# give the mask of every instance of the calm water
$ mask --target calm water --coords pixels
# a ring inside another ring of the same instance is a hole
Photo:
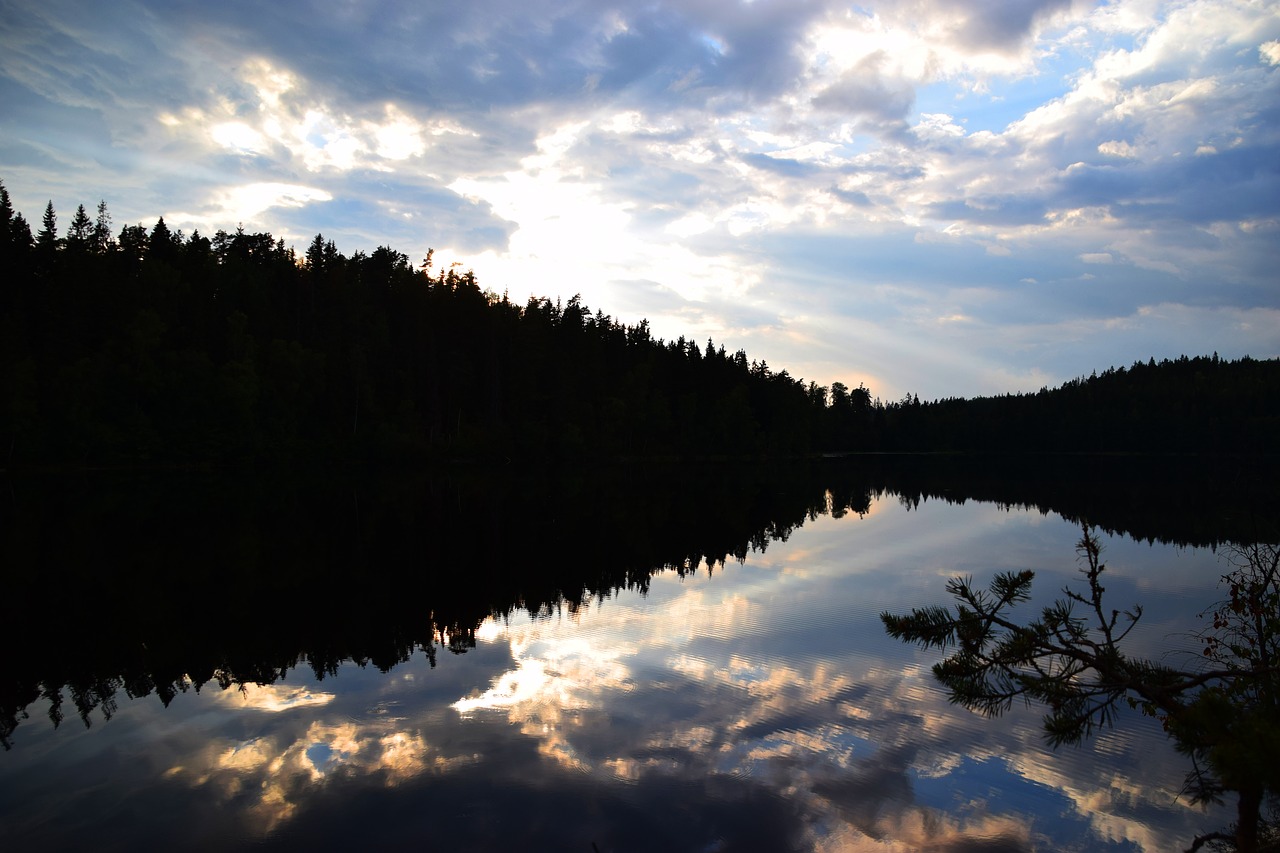
[[[271,601],[211,587],[162,605],[177,611],[166,625],[195,620],[209,631],[272,637],[276,621],[323,638],[354,622],[404,632],[397,656],[306,650],[266,662],[260,677],[183,675],[178,651],[142,675],[77,642],[73,667],[62,644],[42,664],[80,677],[46,675],[0,755],[0,848],[9,849],[325,848],[618,851],[625,850],[1170,850],[1229,822],[1229,815],[1193,808],[1178,793],[1187,767],[1151,720],[1134,717],[1080,748],[1046,749],[1034,708],[991,721],[949,705],[928,674],[935,657],[885,637],[877,613],[944,601],[943,584],[954,573],[985,580],[998,570],[1036,568],[1040,605],[1076,578],[1079,526],[1056,513],[974,500],[907,499],[872,487],[833,516],[807,490],[800,521],[757,539],[743,561],[682,557],[685,572],[659,571],[641,592],[609,580],[557,607],[526,593],[523,608],[499,607],[474,630],[441,628],[441,611],[398,573],[373,583],[369,571],[340,580],[325,566],[313,589],[271,593]],[[1210,548],[1141,543],[1122,534],[1104,536],[1111,602],[1147,608],[1132,650],[1178,662],[1225,566]],[[579,550],[560,538],[551,542],[578,571],[610,577],[638,551],[634,541]],[[110,643],[120,630],[108,614],[86,631],[82,604],[71,627],[55,613],[9,656],[18,659],[64,629]],[[446,554],[453,578],[482,577],[493,568],[464,554],[493,546],[479,541]],[[66,680],[60,726],[49,723],[50,683]],[[498,530],[520,528],[506,505],[493,508]],[[520,547],[502,547],[502,560],[519,561]]]

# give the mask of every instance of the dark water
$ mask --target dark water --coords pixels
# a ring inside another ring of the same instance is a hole
[[[1046,749],[1035,708],[988,721],[949,705],[927,671],[934,657],[885,637],[876,614],[943,600],[946,577],[1034,567],[1039,606],[1076,577],[1081,519],[1102,527],[1112,601],[1146,608],[1132,651],[1176,663],[1195,649],[1196,614],[1219,597],[1217,545],[1246,537],[1275,511],[1252,492],[1254,466],[1080,459],[1034,465],[921,458],[853,460],[749,472],[704,469],[565,472],[298,480],[173,478],[12,482],[7,496],[5,661],[0,681],[0,847],[7,849],[346,848],[492,850],[1170,850],[1230,819],[1178,796],[1186,768],[1153,721],[1134,716],[1080,748]]]

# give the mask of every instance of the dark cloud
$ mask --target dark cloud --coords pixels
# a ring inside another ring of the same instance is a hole
[[[843,74],[839,80],[815,96],[811,101],[815,107],[845,115],[862,117],[868,124],[901,134],[905,131],[905,120],[914,105],[915,87],[907,81],[888,77],[885,72],[887,56],[882,52],[875,52],[865,57],[855,66]]]
[[[1021,49],[1032,34],[1036,25],[1052,14],[1070,9],[1072,0],[937,0],[936,4],[940,11],[959,18],[954,30],[956,41],[966,48],[1010,53]]]
[[[490,740],[487,761],[440,779],[428,778],[390,791],[369,785],[367,779],[332,785],[284,827],[258,844],[265,849],[348,849],[365,847],[485,850],[575,850],[628,851],[787,851],[803,849],[804,825],[797,805],[753,781],[720,775],[692,778],[657,774],[643,777],[632,786],[605,786],[569,770],[555,771],[537,753],[535,740],[507,740],[503,749]]]
[[[749,165],[760,170],[787,177],[798,178],[808,177],[820,172],[821,168],[811,163],[804,162],[789,158],[772,156],[765,154],[744,154],[739,158]]]
[[[1037,224],[1043,222],[1047,211],[1044,201],[1033,195],[1002,195],[998,196],[978,196],[930,203],[926,208],[928,217],[943,221],[960,221],[992,225],[1020,225]]]
[[[601,86],[609,91],[640,87],[650,97],[663,97],[665,93],[681,93],[721,84],[721,72],[717,65],[718,54],[711,43],[678,16],[665,15],[660,8],[654,8],[630,22],[626,31],[612,38],[603,50],[605,70],[601,79]]]
[[[538,101],[575,101],[625,92],[673,104],[736,92],[746,98],[766,97],[791,84],[799,65],[793,42],[822,7],[816,4],[710,2],[655,4],[491,0],[466,4],[352,3],[337,11],[331,4],[266,4],[235,0],[215,6],[189,0],[177,3],[147,2],[147,11],[164,21],[182,37],[219,42],[235,52],[263,56],[299,72],[328,96],[353,105],[396,99],[425,107],[483,114],[495,108]]]
[[[814,779],[811,790],[832,803],[843,817],[869,837],[883,841],[887,835],[886,826],[914,802],[913,786],[907,773],[916,752],[915,747],[880,748],[868,759],[861,762],[849,773]]]
[[[950,839],[940,844],[931,845],[927,848],[930,853],[1024,853],[1036,849],[1028,840],[1019,837],[998,835],[993,837]]]
[[[844,715],[839,711],[840,703],[849,702],[860,707],[872,692],[871,686],[866,684],[853,684],[836,691],[822,702],[811,701],[806,694],[810,685],[794,683],[778,691],[778,696],[787,700],[783,709],[767,714],[735,732],[733,736],[745,740],[764,739],[774,734],[820,729],[824,726],[842,721]],[[783,637],[778,639],[797,641],[802,647],[805,642],[812,642],[812,634],[803,630],[794,637]]]
[[[1273,145],[1244,145],[1224,150],[1177,158],[1165,158],[1156,162],[1128,161],[1119,165],[1076,165],[1062,176],[1053,195],[1053,202],[1064,207],[1109,206],[1113,214],[1136,224],[1174,222],[1191,225],[1280,215],[1280,147]]]
[[[833,186],[827,189],[828,191],[846,203],[859,207],[872,207],[873,203],[866,193],[859,191],[849,191]]]
[[[724,41],[727,53],[719,60],[723,82],[755,102],[791,88],[802,67],[803,58],[798,51],[798,41],[814,20],[825,13],[825,3],[808,0],[793,0],[789,2],[757,2],[745,4],[734,0],[714,0],[703,3],[704,17],[700,23],[714,36]]]

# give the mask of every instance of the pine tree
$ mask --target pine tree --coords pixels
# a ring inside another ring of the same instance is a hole
[[[12,230],[12,223],[14,216],[14,211],[9,194],[2,181],[0,183],[0,245],[6,248],[10,245]]]
[[[164,221],[163,217],[160,217],[150,233],[147,249],[147,257],[167,261],[172,259],[176,248],[174,236]]]
[[[305,253],[306,265],[313,273],[318,273],[324,269],[325,242],[322,234],[318,232]]]
[[[97,209],[97,215],[91,238],[91,246],[94,252],[101,254],[108,252],[114,245],[111,230],[112,221],[105,200],[100,200]]]
[[[1203,835],[1192,850],[1211,840],[1231,841],[1241,853],[1258,851],[1261,834],[1273,832],[1260,818],[1263,799],[1280,791],[1280,734],[1275,726],[1280,696],[1280,548],[1265,543],[1228,550],[1233,570],[1223,577],[1231,597],[1210,611],[1213,627],[1202,634],[1205,665],[1182,670],[1160,662],[1130,655],[1122,646],[1144,612],[1139,605],[1123,612],[1105,603],[1100,541],[1086,525],[1077,549],[1085,563],[1086,591],[1064,588],[1064,597],[1041,611],[1040,617],[1021,620],[1010,612],[1029,599],[1034,571],[997,573],[986,592],[974,586],[971,578],[953,577],[946,589],[958,602],[954,613],[939,605],[913,609],[909,615],[880,614],[887,633],[898,639],[948,653],[932,670],[953,702],[990,717],[1000,716],[1016,702],[1042,703],[1047,709],[1043,727],[1050,745],[1075,744],[1112,724],[1123,704],[1159,719],[1179,750],[1196,759],[1187,787],[1194,801],[1215,800],[1229,790],[1239,795],[1234,832]]]
[[[66,236],[66,246],[72,251],[87,251],[90,247],[93,234],[93,225],[88,216],[83,204],[79,204]]]
[[[53,254],[60,246],[61,242],[57,235],[57,218],[51,199],[47,205],[42,220],[42,227],[36,236],[36,247],[43,254]]]

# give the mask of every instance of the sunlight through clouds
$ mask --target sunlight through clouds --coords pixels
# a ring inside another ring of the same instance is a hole
[[[174,212],[167,215],[175,227],[192,227],[212,232],[229,222],[246,223],[257,223],[265,212],[273,208],[286,207],[299,208],[318,202],[327,202],[333,199],[331,194],[319,188],[290,184],[268,182],[229,187],[212,193],[206,209],[198,212]]]
[[[1067,330],[1100,316],[1127,316],[1146,304],[1179,304],[1191,312],[1280,308],[1269,274],[1280,262],[1270,224],[1280,219],[1279,135],[1270,106],[1280,94],[1280,10],[1250,0],[1047,0],[983,5],[934,0],[859,5],[711,1],[690,7],[591,4],[560,11],[492,0],[476,7],[390,14],[357,0],[335,15],[305,18],[289,7],[254,8],[254,28],[199,6],[183,12],[136,0],[107,15],[50,2],[16,5],[0,66],[18,108],[0,138],[0,171],[28,219],[52,196],[60,211],[105,196],[122,221],[153,222],[161,213],[207,232],[245,222],[300,242],[322,231],[347,253],[386,244],[415,253],[427,245],[473,269],[492,291],[566,299],[579,292],[590,307],[672,338],[706,336],[820,384],[866,377],[883,399],[1029,391],[1023,377],[1048,377],[1051,385],[1092,369],[1203,351],[1266,357],[1280,353],[1280,334],[1253,322],[1249,338],[1210,339],[1170,325],[1138,339],[1113,329],[1102,346],[1066,343]],[[916,306],[883,299],[887,286],[934,304],[920,315],[965,318],[941,347],[914,321]],[[986,288],[999,296],[976,305],[950,302],[956,288]],[[1047,324],[1051,346],[1020,334],[1029,321]],[[66,56],[66,73],[50,73],[49,55]]]
[[[265,154],[269,149],[266,137],[253,128],[241,122],[227,122],[212,127],[211,135],[215,142],[224,147],[234,151],[255,154]],[[173,126],[178,120],[171,119],[165,123]]]

